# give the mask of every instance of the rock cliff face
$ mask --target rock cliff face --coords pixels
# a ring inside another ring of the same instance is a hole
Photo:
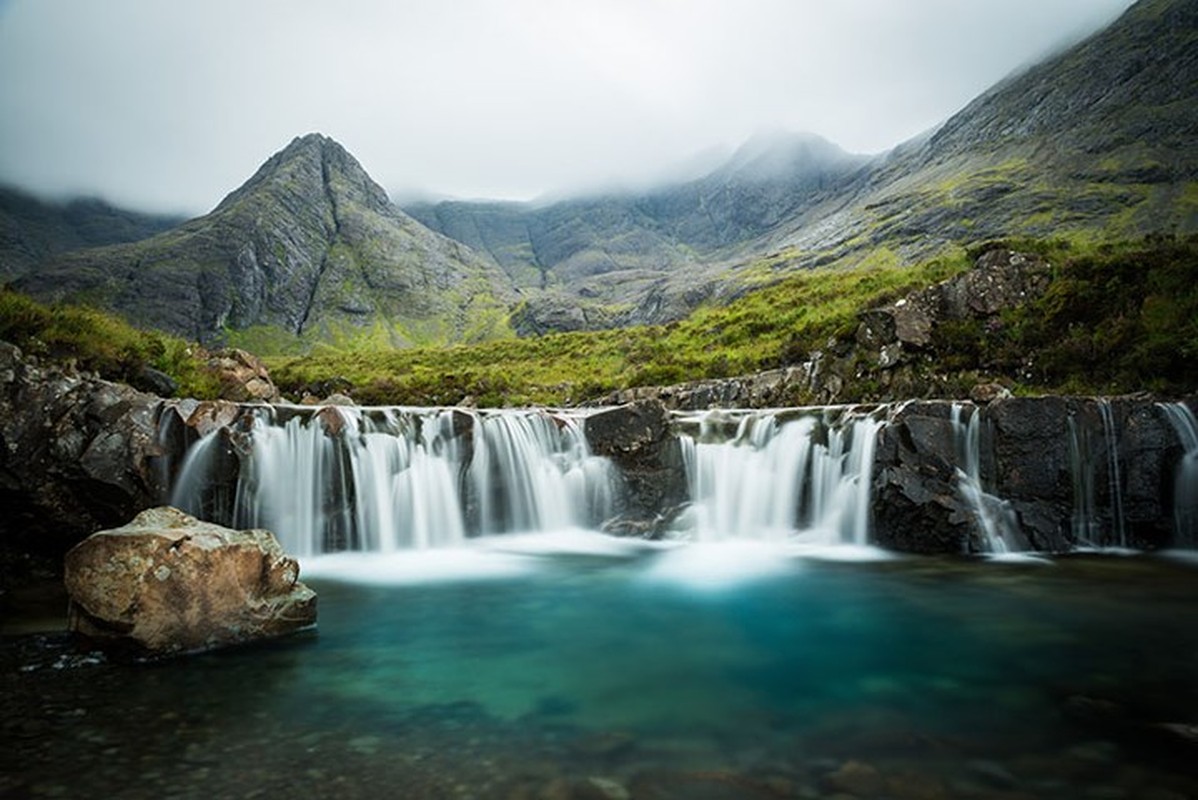
[[[372,335],[399,345],[416,341],[448,341],[493,334],[488,325],[500,325],[510,297],[510,282],[499,269],[479,259],[465,246],[429,231],[392,205],[384,192],[339,144],[316,133],[297,139],[266,162],[248,182],[225,198],[212,212],[172,230],[137,243],[82,251],[50,259],[17,283],[19,288],[41,299],[87,300],[124,313],[140,323],[204,342],[218,340],[227,332],[252,328],[282,339]]]
[[[6,551],[58,556],[84,536],[100,528],[123,524],[139,511],[156,503],[166,490],[158,459],[163,454],[157,438],[158,397],[22,357],[18,348],[0,342],[0,507],[0,544]]]

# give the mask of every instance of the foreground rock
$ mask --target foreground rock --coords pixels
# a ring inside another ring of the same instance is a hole
[[[64,579],[71,602],[71,630],[98,639],[128,642],[155,653],[169,654],[202,650],[282,635],[313,626],[316,620],[316,594],[298,580],[299,564],[284,553],[274,536],[265,530],[236,531],[198,520],[174,508],[162,507],[144,511],[123,527],[94,534],[67,553]]]

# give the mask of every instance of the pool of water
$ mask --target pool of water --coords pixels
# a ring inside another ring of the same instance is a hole
[[[649,546],[580,533],[553,537],[502,537],[456,551],[320,558],[305,563],[305,579],[320,595],[319,631],[273,643],[156,664],[91,664],[57,638],[6,640],[1,791],[12,796],[238,797],[298,790],[311,796],[560,798],[943,797],[1178,798],[1198,794],[1198,565],[1176,558],[1099,554],[1013,563],[885,557],[877,551],[745,545]]]

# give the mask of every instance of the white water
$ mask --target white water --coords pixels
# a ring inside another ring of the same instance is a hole
[[[1095,402],[1102,424],[1101,456],[1097,455],[1093,445],[1091,429],[1072,415],[1068,419],[1070,467],[1073,492],[1072,533],[1079,546],[1091,548],[1127,548],[1127,542],[1118,430],[1109,398],[1098,398]],[[1109,524],[1105,524],[1098,508],[1096,471],[1101,459],[1105,459],[1106,467]]]
[[[275,532],[285,549],[301,557],[342,550],[389,552],[454,546],[463,543],[469,534],[551,530],[596,524],[610,514],[617,479],[609,461],[590,455],[580,421],[535,411],[473,413],[445,410],[367,409],[328,407],[316,413],[297,413],[281,425],[270,408],[256,413],[242,449],[232,510],[223,516],[211,498],[222,493],[219,459],[221,430],[203,438],[189,450],[170,501],[182,509],[236,527],[263,527]],[[455,414],[469,416],[468,433],[455,430]]]
[[[1115,539],[1114,544],[1119,547],[1127,547],[1127,542],[1122,495],[1122,481],[1118,449],[1118,433],[1115,423],[1111,404],[1108,398],[1099,398],[1098,405],[1103,424],[1104,439],[1107,454],[1109,495],[1111,499],[1112,529]]]
[[[980,411],[975,407],[967,422],[962,420],[964,406],[954,403],[951,410],[951,420],[956,441],[958,461],[957,474],[957,488],[960,495],[970,507],[985,551],[994,554],[1005,554],[1029,549],[1026,541],[1019,529],[1018,521],[1014,511],[1006,501],[985,491],[981,480],[980,447]]]
[[[699,418],[699,438],[681,435],[683,455],[693,503],[688,518],[692,537],[705,542],[739,539],[778,541],[796,538],[811,544],[867,544],[869,529],[869,510],[874,449],[882,423],[867,415],[849,415],[843,420],[834,419],[835,412],[808,415],[782,423],[774,413],[748,413],[740,419],[735,436],[724,442],[715,434],[716,422],[724,421],[726,412],[711,412]]]
[[[1176,468],[1174,484],[1174,522],[1175,544],[1186,547],[1198,547],[1198,421],[1188,406],[1183,403],[1162,403],[1157,406],[1164,412],[1177,434],[1184,452]]]

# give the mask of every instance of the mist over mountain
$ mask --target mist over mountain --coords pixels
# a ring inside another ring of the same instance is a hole
[[[934,130],[876,157],[853,155],[813,133],[775,132],[754,137],[703,176],[641,189],[613,190],[542,202],[422,202],[398,209],[341,145],[315,133],[292,142],[209,214],[161,233],[172,222],[107,211],[116,221],[100,239],[90,223],[72,226],[25,199],[26,212],[1,217],[0,268],[24,276],[16,285],[42,298],[83,300],[116,309],[141,322],[205,341],[228,338],[278,350],[310,346],[313,342],[440,343],[503,335],[600,328],[678,319],[704,302],[722,302],[811,266],[904,265],[983,239],[1011,236],[1135,237],[1150,233],[1198,232],[1198,0],[1141,0],[1107,29],[997,84]],[[97,248],[88,246],[149,235],[145,240]]]
[[[9,187],[0,187],[0,280],[12,279],[23,274],[39,262],[51,255],[81,248],[136,241],[176,226],[183,221],[181,217],[141,213],[118,208],[98,198],[82,198],[58,203],[42,200],[21,190]]]

